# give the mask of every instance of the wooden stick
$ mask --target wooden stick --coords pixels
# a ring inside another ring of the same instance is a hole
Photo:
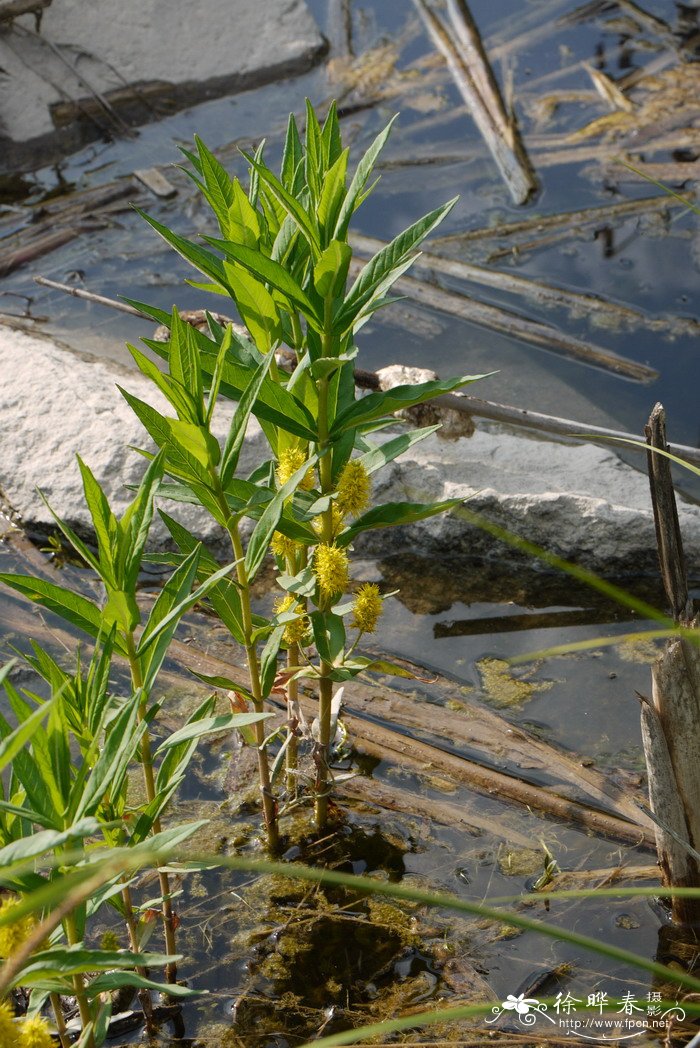
[[[597,295],[573,291],[511,273],[491,269],[443,256],[432,252],[423,251],[414,262],[415,269],[435,272],[524,297],[536,303],[557,307],[563,306],[580,314],[595,314],[632,326],[646,327],[651,330],[696,335],[700,332],[700,323],[693,319],[652,317],[632,307],[612,302]],[[386,242],[377,238],[354,234],[351,239],[352,245],[362,254],[372,255],[386,246]]]
[[[577,440],[595,438],[637,441],[637,437],[632,434],[590,424],[535,412],[462,394],[448,394],[435,399],[434,403],[442,407],[491,420]],[[57,282],[41,276],[35,276],[35,282],[85,300],[152,321],[152,319],[129,305],[86,290]],[[355,377],[359,388],[379,389],[379,380],[376,373],[356,368]],[[669,444],[673,453],[693,463],[700,465],[700,449],[684,445]]]
[[[515,203],[524,204],[538,188],[538,183],[516,126],[507,113],[477,29],[465,0],[449,0],[448,7],[452,28],[451,33],[437,14],[425,0],[413,0],[435,46],[443,55],[458,87]]]
[[[515,222],[474,229],[430,238],[433,249],[438,245],[456,241],[465,243],[476,240],[493,239],[505,240],[520,234],[527,236],[552,228],[572,228],[578,225],[586,225],[609,221],[614,218],[623,217],[629,214],[646,213],[680,206],[679,202],[665,195],[622,201],[615,204],[581,209],[576,211],[560,212]]]
[[[77,298],[97,304],[152,321],[151,317],[127,303],[122,302],[73,286],[64,284],[42,276],[38,275],[33,278],[36,284],[60,291]]]
[[[538,321],[480,301],[464,294],[445,290],[431,283],[408,277],[402,277],[393,285],[397,291],[432,308],[545,349],[550,352],[577,360],[638,382],[651,382],[658,378],[658,372],[654,369],[619,356],[593,344],[561,331],[544,322]],[[353,261],[350,267],[351,273],[357,274],[362,265]],[[376,313],[376,317],[381,320],[381,313]]]

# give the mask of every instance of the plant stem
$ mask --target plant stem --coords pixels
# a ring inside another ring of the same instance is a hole
[[[166,952],[173,957],[176,952],[175,923],[172,907],[168,874],[159,870],[158,875],[162,899],[162,915]],[[143,692],[143,678],[138,658],[133,633],[127,633],[126,640],[128,657],[134,689],[142,691],[139,707],[139,721],[143,722],[146,718],[148,705],[148,696]],[[142,736],[141,747],[141,754],[146,794],[149,805],[155,800],[156,794],[152,752],[149,733],[147,729]],[[175,961],[171,961],[166,966],[166,979],[168,983],[175,983],[177,979],[177,969]],[[152,830],[154,834],[161,833],[160,817],[153,819]]]
[[[315,819],[317,830],[321,831],[326,827],[328,810],[328,798],[330,786],[328,763],[330,744],[330,732],[333,686],[330,676],[334,668],[324,660],[321,659],[319,689],[319,744],[316,756],[315,807]],[[329,379],[325,377],[319,381],[318,392],[319,474],[322,494],[329,494],[332,490],[332,459],[329,446],[328,405]],[[333,524],[332,507],[330,506],[322,515],[322,538],[324,543],[331,544],[333,540]],[[330,334],[325,334],[324,339],[324,355],[331,355]]]
[[[239,585],[244,643],[248,664],[253,699],[256,712],[263,712],[264,702],[257,649],[253,639],[253,625],[249,582],[245,566],[243,545],[237,523],[231,521],[231,511],[218,475],[212,471],[217,500],[224,515],[228,522],[226,526],[229,536],[236,565],[237,580]],[[269,849],[273,852],[277,850],[279,845],[279,838],[275,800],[272,791],[265,739],[265,730],[263,721],[258,721],[253,725],[256,742],[259,780],[263,806],[263,812]]]
[[[71,1048],[71,1040],[66,1027],[65,1020],[61,1004],[61,999],[59,994],[54,992],[50,994],[50,999],[58,1034],[61,1045],[61,1048]]]
[[[290,725],[289,731],[290,735],[285,757],[287,790],[290,798],[296,798],[298,785],[298,741],[294,726]],[[294,721],[298,700],[298,682],[295,678],[287,683],[287,694],[288,716],[290,720]],[[298,666],[300,657],[298,644],[290,644],[287,653],[287,668]]]
[[[77,973],[72,976],[73,986],[81,1021],[82,1029],[86,1030],[92,1022],[92,1017],[89,1004],[85,990],[85,985],[82,973]],[[80,941],[75,920],[74,913],[70,912],[64,919],[64,928],[67,940],[70,945],[77,945]],[[84,1048],[95,1048],[95,1043],[92,1031],[90,1031]]]
[[[121,894],[125,912],[124,916],[128,934],[131,952],[138,953],[140,949],[137,926],[134,916],[133,902],[129,885],[125,884]],[[147,1030],[151,1034],[155,1029],[153,1021],[153,1007],[150,992],[147,988],[141,987],[138,991],[138,997],[145,1017]],[[136,966],[136,973],[145,978],[148,978],[148,971],[142,966]]]

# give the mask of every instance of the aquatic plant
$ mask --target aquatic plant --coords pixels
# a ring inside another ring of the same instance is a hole
[[[207,279],[190,283],[233,300],[251,338],[210,318],[208,334],[143,303],[133,304],[169,329],[167,341],[143,340],[169,364],[165,374],[138,348],[129,347],[137,365],[168,399],[176,417],[165,416],[124,390],[124,395],[159,449],[168,482],[158,492],[172,499],[199,502],[228,536],[235,564],[235,579],[223,579],[208,589],[208,599],[234,639],[245,648],[250,681],[219,680],[261,713],[274,687],[279,689],[278,656],[285,650],[289,729],[284,745],[288,799],[295,801],[299,792],[298,740],[304,720],[297,704],[299,682],[308,681],[318,688],[319,710],[315,732],[306,734],[314,758],[313,787],[317,828],[325,827],[332,784],[331,759],[333,687],[373,668],[406,672],[355,653],[361,634],[373,630],[382,607],[379,592],[359,594],[356,602],[344,600],[351,581],[349,557],[354,539],[367,530],[407,523],[455,508],[459,499],[430,504],[390,503],[369,508],[372,474],[434,430],[432,426],[378,443],[369,436],[393,422],[392,413],[464,386],[478,375],[404,386],[357,399],[354,379],[355,333],[388,299],[391,286],[409,267],[422,240],[442,221],[455,202],[451,201],[418,220],[363,265],[349,288],[353,252],[347,240],[351,218],[370,192],[370,174],[391,130],[391,122],[375,139],[346,185],[349,150],[342,146],[335,104],[321,127],[309,104],[304,142],[291,115],[278,177],[263,160],[263,146],[247,157],[251,177],[247,192],[198,138],[195,152],[186,151],[188,173],[217,220],[220,236],[204,235],[207,249],[144,215],[154,229]],[[282,765],[270,766],[264,727],[258,722],[255,735],[265,822],[271,846],[276,846],[278,805],[272,791]],[[282,596],[270,618],[253,614],[250,592],[269,551],[273,552]],[[269,443],[270,457],[245,478],[236,474],[250,416],[257,418]],[[212,418],[221,397],[238,402],[223,449],[212,432]],[[181,554],[159,558],[181,565],[197,540],[167,514],[161,514]],[[213,557],[200,556],[200,577],[214,569]],[[243,536],[246,519],[254,526],[246,544]],[[347,640],[347,617],[356,635]]]

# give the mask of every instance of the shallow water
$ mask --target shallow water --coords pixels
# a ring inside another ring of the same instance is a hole
[[[496,565],[444,569],[439,565],[392,560],[358,564],[360,575],[402,593],[388,604],[375,647],[439,671],[463,687],[465,702],[485,702],[548,741],[576,751],[602,768],[639,776],[642,766],[636,693],[649,691],[649,649],[599,647],[511,671],[529,684],[516,704],[504,707],[504,691],[488,690],[487,659],[498,662],[560,643],[623,633],[636,626],[586,594]],[[407,69],[431,50],[411,5],[399,0],[352,3],[355,54],[400,41],[397,69],[405,74],[394,97],[350,113],[343,122],[357,153],[397,109],[402,116],[386,153],[381,183],[358,216],[358,231],[387,238],[441,200],[461,195],[441,234],[656,194],[643,182],[628,182],[590,159],[538,168],[542,190],[527,208],[514,207],[467,114],[455,87],[445,72]],[[499,371],[473,391],[486,398],[639,433],[655,400],[664,401],[671,440],[696,446],[699,432],[695,400],[700,370],[694,339],[597,327],[588,315],[576,318],[499,293],[443,281],[451,286],[541,320],[659,370],[659,380],[647,387],[410,303],[401,303],[361,331],[360,364],[368,369],[395,362],[432,367],[440,373]],[[471,839],[456,828],[384,814],[381,828],[403,844],[403,879],[455,892],[471,900],[518,895],[531,883],[532,873],[506,876],[500,827],[509,827],[536,842],[543,839],[564,870],[650,862],[649,855],[458,787],[455,793],[386,761],[371,770],[378,782],[397,783],[432,800],[446,800],[493,821],[494,833]],[[629,216],[503,257],[497,264],[505,270],[613,298],[653,313],[697,314],[698,217],[675,209],[668,218]],[[512,76],[515,104],[526,139],[574,131],[607,110],[596,100],[563,106],[549,125],[537,130],[530,103],[546,89],[591,88],[580,61],[596,62],[613,76],[655,58],[664,50],[650,32],[628,33],[610,11],[575,26],[554,23],[577,6],[571,2],[473,2],[471,8],[488,46],[494,48],[521,32],[532,32],[531,42],[504,55],[495,72]],[[61,177],[80,186],[102,184],[144,165],[177,163],[177,147],[197,133],[213,148],[267,137],[270,157],[277,156],[287,109],[301,111],[306,94],[318,103],[339,91],[325,66],[294,80],[208,103],[143,128],[136,139],[91,146],[60,164]],[[85,235],[32,267],[53,279],[75,281],[101,294],[140,298],[160,306],[200,307],[200,294],[182,283],[189,270],[133,215],[121,214],[109,229]],[[193,958],[186,975],[212,996],[185,1008],[187,1036],[221,1025],[211,1037],[217,1045],[231,1022],[231,1005],[251,987],[250,946],[241,946],[245,904],[231,894],[246,878],[217,874],[185,886],[181,905]],[[646,977],[527,933],[506,939],[440,916],[434,938],[451,937],[456,950],[477,963],[500,1000],[539,971],[571,961],[573,970],[562,985],[578,998],[601,988],[612,994],[649,991]],[[1,291],[32,296],[32,313],[49,317],[45,327],[73,347],[126,362],[123,342],[149,333],[142,322],[36,287],[26,268],[1,281]],[[563,902],[535,914],[653,957],[663,919],[658,908],[639,900],[619,903]],[[208,749],[183,799],[181,813],[212,815],[217,832],[221,825],[221,754]],[[173,171],[180,195],[172,202],[146,201],[152,214],[183,231],[202,230],[204,221],[182,179]],[[366,852],[379,818],[355,806],[349,819]],[[395,962],[392,978],[400,985],[431,964],[410,955]],[[495,242],[449,247],[450,255],[484,263]],[[12,602],[3,599],[2,649],[24,638],[12,635]],[[245,1044],[299,1044],[299,1036],[255,1035],[248,1029]],[[646,9],[672,23],[680,4],[657,0]],[[333,40],[338,22],[328,25],[326,0],[309,4]],[[37,187],[54,188],[57,171],[45,168],[34,175]],[[425,1003],[453,994],[438,977]],[[13,553],[0,547],[0,567],[13,571]],[[229,152],[231,169],[243,175],[245,166]],[[433,573],[438,583],[426,592],[425,577]],[[267,986],[271,1007],[281,988]],[[421,917],[426,938],[433,918]],[[651,603],[663,601],[652,585]],[[9,295],[2,307],[19,308]],[[254,837],[242,850],[255,851]]]

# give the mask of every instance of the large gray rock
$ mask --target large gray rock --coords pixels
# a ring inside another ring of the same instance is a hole
[[[468,499],[468,507],[551,551],[600,570],[654,567],[654,529],[646,477],[618,459],[613,450],[588,444],[568,445],[499,427],[482,425],[471,439],[439,440],[434,436],[417,445],[377,476],[376,497],[394,501],[423,501],[456,498]],[[149,440],[116,389],[115,382],[158,407],[164,405],[150,383],[133,371],[121,371],[105,361],[86,359],[49,341],[0,327],[0,485],[8,502],[30,527],[52,525],[51,517],[35,491],[39,485],[61,517],[82,530],[90,529],[74,455],[78,451],[103,483],[116,512],[121,513],[132,496],[125,485],[139,483],[144,461],[127,446],[149,447]],[[359,546],[367,552],[387,552],[410,547],[442,554],[509,551],[457,515],[435,517],[406,528],[368,533]],[[679,515],[689,561],[700,564],[700,507],[680,499]],[[193,507],[177,506],[177,513],[186,525],[217,546],[221,542],[217,526]],[[247,473],[269,455],[259,427],[252,422],[240,468]],[[232,410],[228,405],[216,415],[218,436],[225,433]],[[166,538],[162,529],[153,534],[156,544]]]
[[[117,389],[117,385],[166,414],[174,414],[153,384],[138,373],[101,360],[81,356],[54,343],[0,326],[0,471],[0,486],[7,504],[29,528],[54,527],[54,520],[37,491],[39,487],[57,514],[81,533],[90,534],[90,517],[83,500],[81,479],[75,455],[79,454],[103,486],[114,512],[120,516],[134,496],[128,485],[137,485],[145,469],[144,459],[131,448],[154,449],[154,445]],[[226,546],[218,526],[202,511],[191,505],[168,503],[168,511],[224,554]],[[244,473],[252,471],[265,453],[265,442],[259,426],[253,419],[239,465]],[[223,401],[214,416],[214,428],[221,441],[225,436],[235,405]],[[154,528],[153,540],[156,545],[166,542],[167,530],[158,520]]]
[[[95,95],[103,96],[129,124],[150,121],[159,105],[168,111],[308,70],[326,46],[304,0],[197,0],[117,0],[55,0],[42,16],[40,34],[34,33],[34,15],[24,15],[0,35],[0,66],[6,74],[0,94],[0,136],[7,136],[0,160],[0,170],[12,170],[12,164],[22,163],[39,144],[49,151],[54,141],[63,152],[98,136],[100,126],[110,127],[110,119]]]

